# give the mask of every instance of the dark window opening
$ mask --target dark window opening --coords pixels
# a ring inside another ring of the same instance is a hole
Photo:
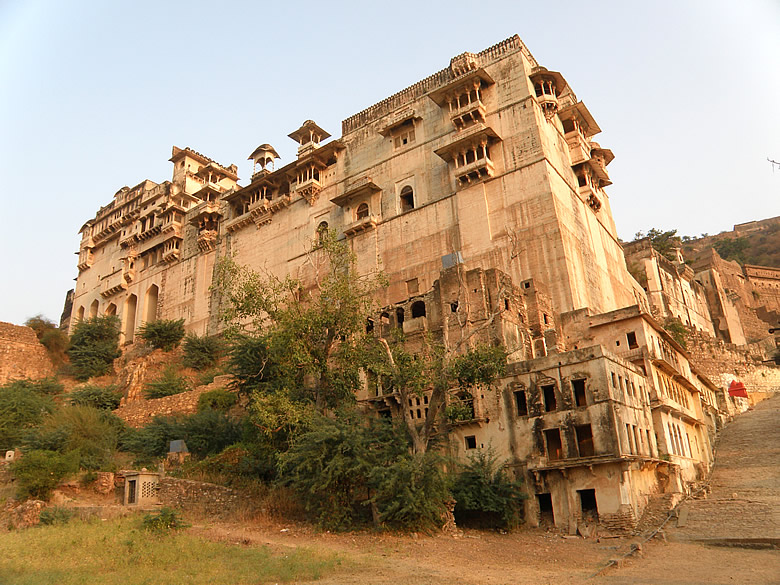
[[[382,418],[392,419],[392,414],[390,410],[388,409],[378,410],[378,415]]]
[[[457,301],[450,303],[450,308],[453,313],[457,312],[459,306]]]
[[[429,399],[427,395],[426,394],[423,398],[424,404],[428,405],[427,404],[429,403]]]
[[[132,504],[136,503],[136,496],[137,480],[128,480],[128,498],[127,500],[128,504]]]
[[[411,306],[412,318],[422,317],[426,316],[426,309],[424,301],[415,301]]]
[[[627,340],[630,349],[635,349],[639,347],[637,342],[636,333],[634,332],[630,332],[626,334]]]
[[[539,507],[540,521],[541,525],[554,525],[554,516],[552,500],[550,493],[543,493],[541,494],[537,494],[537,499]]]
[[[553,460],[563,459],[563,453],[560,429],[556,428],[554,429],[549,429],[544,431],[548,459]]]
[[[544,324],[548,324],[548,316],[545,312],[545,314],[543,314],[543,318]]]
[[[369,333],[373,331],[374,329],[374,323],[373,319],[369,318],[368,318],[366,322],[366,332]]]
[[[575,426],[575,431],[579,455],[581,457],[589,457],[594,456],[595,452],[594,450],[592,430],[591,425],[586,425]]]
[[[356,219],[358,220],[368,218],[369,214],[369,208],[366,203],[362,203],[357,207],[356,214]]]
[[[476,437],[472,435],[473,436],[466,436],[465,439],[466,450],[471,450],[476,449],[477,446],[476,441]]]
[[[504,310],[509,310],[509,301],[508,299],[504,299]]]
[[[525,391],[520,390],[515,392],[514,393],[516,407],[518,416],[524,416],[528,415],[528,409],[526,395]]]
[[[555,385],[549,385],[547,386],[542,386],[542,389],[544,400],[545,411],[548,412],[556,410],[557,404],[555,393]]]
[[[421,408],[416,410],[418,420],[419,419],[422,418]]]
[[[574,395],[575,405],[579,407],[582,406],[586,406],[587,403],[585,389],[585,379],[578,379],[576,380],[572,380],[571,383]]]
[[[579,495],[583,520],[598,521],[598,511],[596,498],[594,489],[587,489],[585,490],[577,490]]]
[[[400,194],[401,207],[401,211],[404,212],[411,210],[415,208],[413,189],[409,186],[405,186],[402,190]]]
[[[405,317],[405,313],[403,308],[397,308],[396,311],[396,317],[397,325],[398,327],[402,327],[404,322]]]

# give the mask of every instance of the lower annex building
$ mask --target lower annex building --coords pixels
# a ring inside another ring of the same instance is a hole
[[[390,285],[376,294],[385,311],[376,317],[380,328],[401,327],[412,345],[423,333],[455,339],[491,320],[476,338],[504,343],[510,352],[508,374],[498,384],[475,395],[452,395],[466,406],[467,415],[439,422],[448,432],[448,448],[457,457],[490,445],[524,481],[530,498],[525,513],[530,524],[547,520],[570,530],[591,516],[614,528],[633,528],[650,498],[664,492],[681,493],[705,472],[711,461],[711,437],[727,412],[727,396],[696,369],[685,352],[652,316],[646,293],[629,273],[606,195],[613,153],[592,140],[601,128],[560,73],[541,67],[516,35],[481,52],[460,54],[444,69],[343,121],[341,138],[334,139],[310,119],[288,136],[299,144],[297,159],[280,166],[275,148],[265,143],[252,152],[253,172],[247,185],[240,186],[237,165],[225,166],[189,148],[172,148],[173,179],[123,188],[82,227],[72,321],[96,315],[118,315],[124,344],[130,344],[141,322],[184,318],[188,331],[201,335],[219,333],[216,302],[210,291],[215,261],[229,253],[240,263],[311,283],[314,276],[306,258],[321,229],[335,230],[356,253],[360,272],[384,271]],[[396,416],[405,408],[417,419],[425,415],[426,395],[402,405],[397,396],[369,384],[359,398],[367,409]]]

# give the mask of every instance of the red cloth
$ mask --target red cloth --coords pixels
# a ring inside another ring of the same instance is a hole
[[[730,396],[734,397],[735,396],[747,398],[748,396],[747,391],[743,383],[736,381],[732,381],[729,387],[728,391]]]

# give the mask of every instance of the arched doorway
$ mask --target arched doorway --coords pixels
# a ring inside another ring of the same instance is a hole
[[[136,317],[137,299],[136,295],[133,294],[128,296],[125,302],[123,323],[123,327],[122,331],[123,335],[123,341],[126,343],[130,343],[134,340],[135,323]]]
[[[145,306],[144,317],[144,322],[148,322],[155,321],[157,317],[157,312],[159,289],[157,285],[153,285],[146,291],[144,306]]]
[[[99,302],[97,299],[92,302],[90,306],[90,310],[89,314],[90,318],[94,318],[97,317],[98,313],[99,306]]]

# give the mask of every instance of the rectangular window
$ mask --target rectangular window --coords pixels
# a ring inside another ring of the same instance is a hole
[[[473,436],[466,436],[465,439],[466,450],[471,450],[476,449],[477,445],[476,441],[476,437],[472,435]]]
[[[528,415],[528,411],[526,395],[525,391],[520,390],[515,392],[514,393],[516,407],[518,416],[524,416]]]
[[[628,442],[627,443],[628,450],[630,454],[634,454],[635,452],[633,440],[633,435],[631,429],[631,425],[626,424],[626,434]]]
[[[560,429],[556,428],[554,429],[543,430],[545,439],[547,451],[548,460],[557,460],[563,458],[563,453]]]
[[[546,385],[541,388],[543,393],[544,401],[545,411],[548,412],[556,410],[557,406],[556,398],[555,393],[555,385]]]
[[[585,379],[579,379],[575,380],[572,380],[571,383],[574,396],[575,405],[579,407],[582,406],[586,406],[587,402],[586,400],[585,385]]]
[[[582,457],[589,457],[594,456],[595,452],[594,451],[592,428],[590,424],[586,425],[575,426],[575,431],[579,456]]]
[[[637,342],[636,333],[632,331],[633,332],[628,332],[626,336],[627,338],[628,345],[630,349],[635,349],[639,347]]]

